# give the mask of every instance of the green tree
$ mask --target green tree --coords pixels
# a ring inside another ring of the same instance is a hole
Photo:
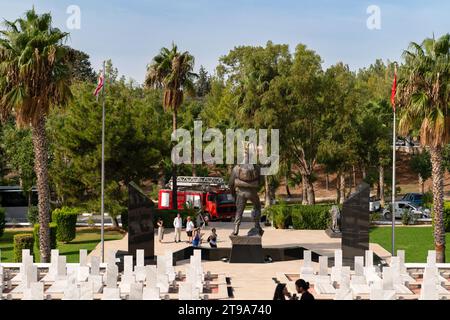
[[[19,126],[31,126],[35,158],[35,168],[39,201],[39,219],[40,227],[39,236],[41,262],[49,262],[51,249],[49,224],[50,218],[50,197],[48,179],[48,152],[47,139],[45,127],[47,115],[51,107],[63,104],[71,97],[70,86],[71,73],[68,62],[67,48],[63,46],[63,42],[69,35],[52,26],[52,18],[50,14],[38,15],[33,9],[26,12],[24,18],[20,18],[14,21],[5,21],[5,29],[0,32],[0,97],[0,111],[4,119],[13,113]]]
[[[444,191],[443,150],[449,141],[449,130],[448,125],[450,121],[449,113],[450,91],[449,83],[450,79],[450,34],[446,34],[439,39],[427,38],[421,44],[411,43],[409,49],[404,52],[405,64],[401,74],[397,96],[400,108],[399,133],[405,136],[415,131],[419,131],[421,144],[428,148],[431,156],[433,189],[434,235],[435,247],[437,254],[437,262],[445,263],[445,231],[443,211]]]
[[[89,59],[89,55],[82,51],[77,50],[70,47],[67,47],[69,59],[71,67],[72,78],[77,81],[96,82],[96,76],[94,70],[93,70]]]
[[[424,194],[424,185],[425,181],[431,177],[431,171],[432,167],[431,164],[430,155],[428,151],[425,150],[420,153],[414,154],[411,158],[410,163],[410,167],[412,171],[418,175],[419,184],[420,188],[422,194]]]
[[[159,94],[152,91],[145,92],[141,89],[129,87],[119,81],[106,87],[105,176],[106,180],[105,195],[105,208],[114,219],[125,210],[127,202],[126,188],[129,182],[134,181],[138,183],[145,179],[154,179],[158,174],[158,165],[162,157],[171,153],[165,141],[170,140],[169,119],[162,111]],[[52,180],[60,206],[79,206],[97,213],[100,207],[101,126],[102,109],[92,96],[94,84],[80,83],[73,86],[74,98],[63,113],[52,113],[49,122],[53,154],[51,173]]]
[[[211,88],[211,78],[206,70],[203,66],[201,66],[198,73],[198,78],[195,84],[196,95],[199,97],[203,97],[207,95],[210,92]]]
[[[194,80],[197,76],[193,71],[194,65],[194,57],[187,51],[181,53],[175,44],[173,44],[171,49],[163,47],[158,55],[154,57],[152,63],[147,68],[147,73],[145,81],[145,85],[149,88],[163,88],[163,105],[165,110],[172,110],[172,114],[173,118],[172,123],[174,133],[177,128],[177,111],[183,102],[184,94],[187,93],[193,95],[195,91]],[[176,182],[177,178],[176,167],[174,163],[172,166],[173,192],[172,196],[173,210],[177,210],[177,187]]]

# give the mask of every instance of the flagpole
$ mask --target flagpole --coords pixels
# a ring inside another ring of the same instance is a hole
[[[392,216],[392,256],[395,256],[395,206],[396,184],[396,111],[394,107],[393,126],[393,155],[392,176],[392,208],[391,212]]]
[[[103,73],[104,81],[102,89],[102,131],[101,164],[101,259],[104,263],[104,198],[105,176],[104,156],[105,144],[105,88],[105,60],[103,63]]]
[[[391,97],[391,101],[393,108],[393,152],[392,159],[393,157],[392,170],[392,208],[391,212],[392,218],[392,256],[395,256],[395,220],[396,210],[395,206],[396,184],[396,138],[397,140],[396,133],[396,111],[395,98],[397,87],[397,67],[395,64],[394,78],[394,82]]]

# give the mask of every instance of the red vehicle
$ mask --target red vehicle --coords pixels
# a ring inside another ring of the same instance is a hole
[[[186,205],[191,206],[196,209],[201,209],[207,215],[210,220],[220,220],[231,221],[236,212],[236,207],[233,196],[225,184],[222,178],[210,177],[191,177],[181,176],[177,178],[177,205],[178,209],[184,209]],[[172,210],[172,180],[170,180],[168,186],[169,188],[160,190],[158,197],[158,209],[165,210]]]

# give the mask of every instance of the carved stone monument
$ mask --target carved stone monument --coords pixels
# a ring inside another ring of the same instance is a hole
[[[152,200],[146,196],[142,190],[134,183],[130,183],[128,188],[129,192],[128,217],[128,253],[132,255],[136,258],[136,251],[140,249],[144,250],[144,255],[145,259],[154,259],[154,227],[153,220],[154,204]]]
[[[365,251],[369,249],[369,205],[370,187],[367,183],[363,183],[357,187],[357,191],[350,196],[344,203],[342,212],[341,221],[342,240],[343,264],[347,266],[353,266],[355,256],[365,256]]]
[[[330,210],[331,220],[331,224],[328,229],[325,230],[327,234],[330,238],[340,238],[342,237],[341,226],[341,213],[339,207],[335,204]]]

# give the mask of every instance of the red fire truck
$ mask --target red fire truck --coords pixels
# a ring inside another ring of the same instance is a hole
[[[201,209],[208,216],[209,220],[218,220],[231,221],[236,212],[236,207],[234,199],[228,187],[224,182],[223,178],[217,177],[199,177],[179,176],[177,179],[177,205],[178,209],[184,209],[186,205],[196,209]],[[158,208],[162,210],[168,210],[172,209],[172,178],[167,185],[167,189],[160,189],[158,199]]]

